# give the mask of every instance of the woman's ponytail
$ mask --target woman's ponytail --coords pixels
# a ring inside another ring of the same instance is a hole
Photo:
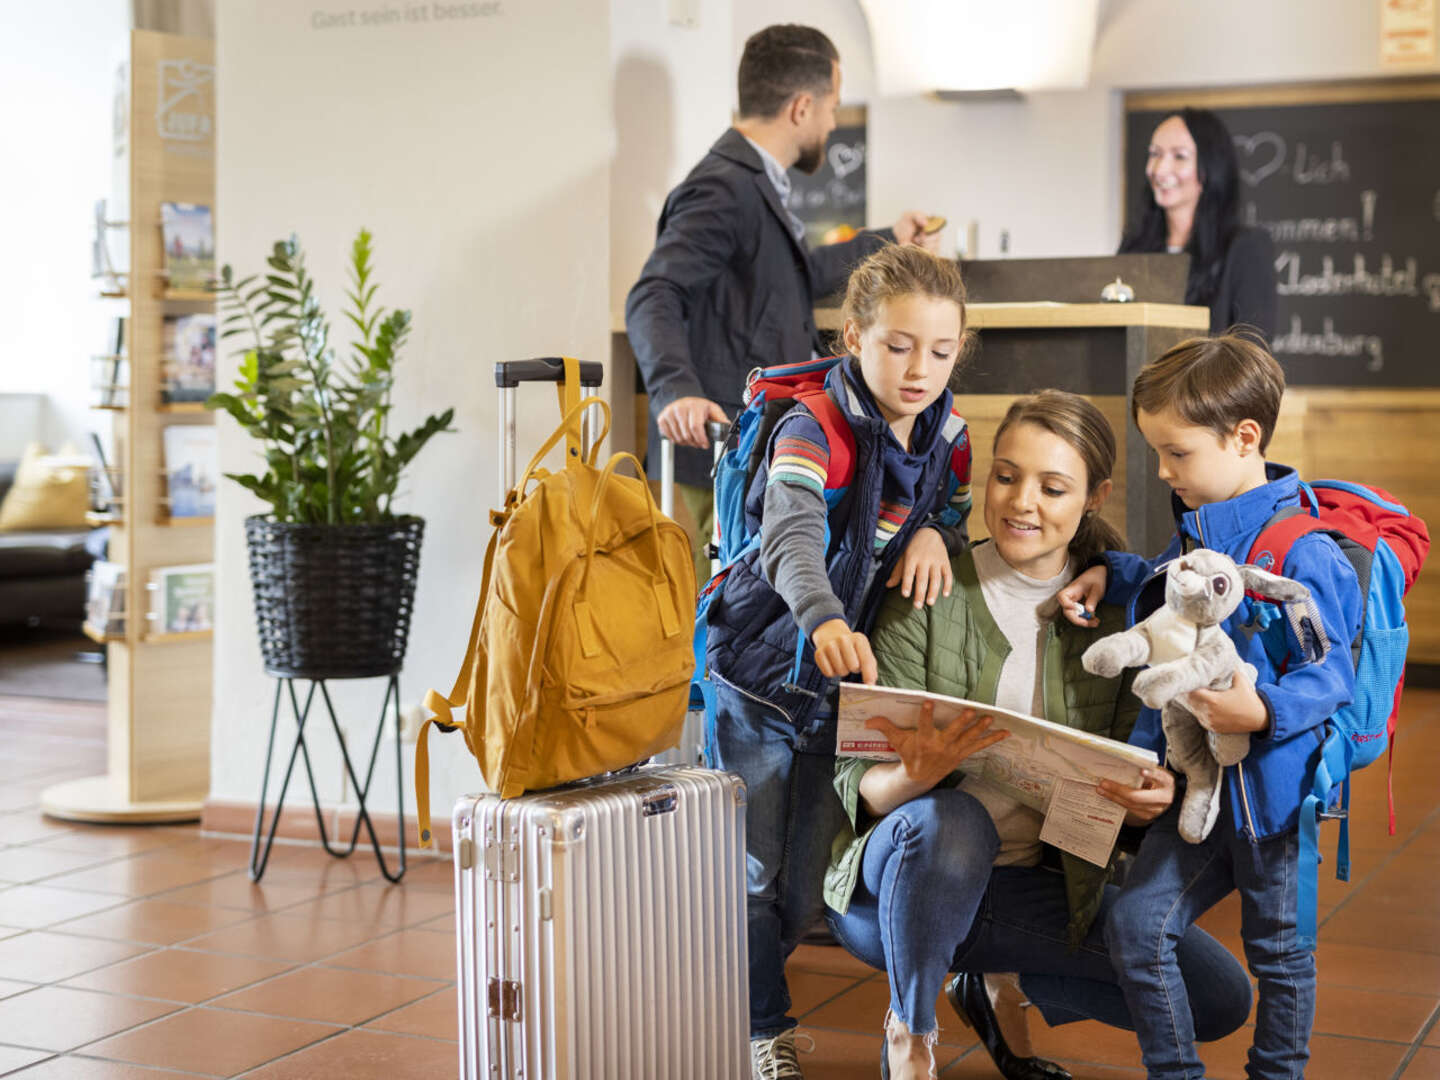
[[[1098,510],[1087,510],[1084,515],[1068,547],[1072,560],[1077,567],[1084,567],[1090,560],[1106,551],[1122,551],[1126,549],[1125,540],[1115,528],[1101,516]]]
[[[1084,396],[1048,388],[1015,400],[1003,418],[995,436],[996,444],[1007,428],[1020,423],[1031,423],[1058,436],[1076,451],[1087,468],[1086,495],[1091,498],[1111,478],[1116,458],[1116,440],[1109,422],[1096,406]],[[1120,532],[1102,518],[1097,507],[1085,512],[1068,546],[1074,564],[1082,567],[1095,556],[1107,550],[1125,550],[1125,542]]]

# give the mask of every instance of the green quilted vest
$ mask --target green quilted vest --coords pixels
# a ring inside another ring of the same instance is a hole
[[[984,603],[972,555],[967,551],[951,560],[956,584],[950,596],[918,610],[896,589],[889,593],[870,638],[878,663],[880,684],[992,703],[1002,666],[1011,649]],[[1099,637],[1125,629],[1125,615],[1119,607],[1101,606],[1099,628],[1080,628],[1059,617],[1047,626],[1043,658],[1044,719],[1123,741],[1127,740],[1141,705],[1129,689],[1134,670],[1107,680],[1083,671],[1081,655]],[[824,899],[829,906],[842,914],[847,910],[859,875],[864,846],[875,825],[859,805],[860,778],[876,761],[843,757],[837,760],[835,784],[851,823],[834,841],[831,862],[825,877]],[[1061,852],[1071,917],[1068,929],[1072,946],[1079,944],[1093,922],[1113,866],[1102,868]],[[958,771],[941,783],[958,785],[963,775]]]

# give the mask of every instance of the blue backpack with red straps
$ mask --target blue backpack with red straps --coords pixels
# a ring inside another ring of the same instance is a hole
[[[690,709],[705,711],[704,757],[707,762],[714,762],[714,694],[706,657],[709,609],[733,566],[761,544],[761,532],[747,528],[744,499],[760,469],[776,425],[797,403],[805,405],[824,432],[830,452],[824,494],[828,509],[834,509],[849,487],[855,469],[855,441],[847,416],[826,390],[825,379],[842,355],[793,364],[754,369],[748,376],[743,408],[734,420],[714,470],[714,510],[718,540],[714,552],[719,568],[698,595],[694,641],[696,664],[692,681]]]
[[[1385,490],[1347,481],[1321,480],[1301,485],[1301,506],[1281,510],[1266,524],[1250,548],[1248,563],[1281,574],[1291,546],[1301,535],[1322,531],[1333,538],[1357,574],[1362,597],[1361,627],[1351,645],[1355,671],[1355,698],[1329,720],[1322,751],[1299,817],[1301,871],[1298,880],[1298,931],[1302,946],[1315,946],[1318,878],[1318,821],[1335,816],[1341,821],[1336,861],[1336,878],[1350,880],[1349,834],[1350,774],[1390,752],[1392,769],[1395,725],[1402,690],[1409,637],[1403,602],[1429,551],[1427,525]],[[1263,638],[1267,651],[1282,669],[1287,650],[1279,621]],[[1395,834],[1393,786],[1389,795],[1389,833]]]

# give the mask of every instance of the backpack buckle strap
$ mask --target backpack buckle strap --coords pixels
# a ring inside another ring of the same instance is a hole
[[[593,613],[589,602],[581,600],[574,604],[575,623],[583,657],[592,658],[599,654],[600,646],[597,628],[594,623]]]
[[[1304,799],[1300,809],[1298,827],[1299,837],[1298,866],[1296,886],[1296,935],[1299,947],[1314,950],[1317,940],[1318,891],[1318,824],[1319,810],[1324,802],[1313,792]]]
[[[679,616],[672,596],[666,582],[662,578],[653,582],[652,587],[658,606],[663,633],[668,638],[673,637],[680,632]]]

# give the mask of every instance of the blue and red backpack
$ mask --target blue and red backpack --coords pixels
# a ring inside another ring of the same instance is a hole
[[[1335,541],[1357,574],[1362,597],[1361,627],[1351,645],[1355,671],[1355,699],[1329,720],[1318,764],[1300,814],[1299,934],[1303,945],[1315,945],[1318,874],[1318,822],[1327,817],[1341,820],[1335,869],[1338,880],[1350,880],[1349,834],[1350,774],[1388,753],[1392,772],[1395,729],[1403,683],[1409,635],[1403,600],[1419,573],[1430,547],[1427,525],[1383,489],[1346,481],[1321,480],[1301,485],[1301,506],[1288,508],[1274,515],[1253,542],[1247,561],[1261,568],[1282,574],[1289,549],[1301,535],[1323,531]],[[1264,636],[1267,649],[1282,667],[1287,652],[1282,633]],[[1395,834],[1393,786],[1389,780],[1389,833]]]

